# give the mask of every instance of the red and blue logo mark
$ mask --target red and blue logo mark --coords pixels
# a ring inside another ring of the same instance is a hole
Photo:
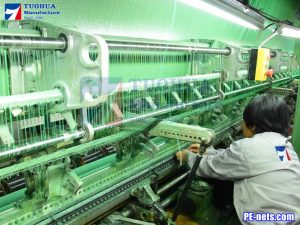
[[[6,2],[4,11],[5,13],[5,20],[21,20],[22,18],[22,8],[21,3],[7,3]]]
[[[286,146],[275,146],[275,149],[279,157],[280,161],[284,161],[286,158],[289,162],[291,159],[290,154],[289,154],[287,149]]]

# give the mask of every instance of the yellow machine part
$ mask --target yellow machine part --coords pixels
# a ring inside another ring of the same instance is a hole
[[[260,81],[265,81],[267,78],[266,72],[267,72],[269,64],[270,56],[270,49],[260,48],[258,50],[257,57],[257,61],[255,75],[255,80]]]

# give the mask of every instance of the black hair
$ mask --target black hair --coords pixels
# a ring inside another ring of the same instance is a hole
[[[272,95],[261,95],[255,97],[245,108],[243,114],[243,118],[247,127],[250,128],[254,128],[254,133],[256,134],[266,132],[274,132],[279,133],[287,137],[289,134],[289,112],[288,107],[285,101],[276,96]]]

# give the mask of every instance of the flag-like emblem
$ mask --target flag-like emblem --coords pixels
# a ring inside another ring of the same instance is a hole
[[[286,147],[287,146],[275,146],[275,149],[279,157],[280,161],[284,161],[286,158],[289,162],[291,159],[291,158]]]
[[[22,8],[21,3],[6,3],[5,6],[5,20],[21,20],[22,14]]]

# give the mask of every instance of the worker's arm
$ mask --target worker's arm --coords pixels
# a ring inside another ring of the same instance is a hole
[[[242,141],[238,141],[231,144],[229,148],[220,150],[214,150],[209,151],[209,154],[203,154],[203,157],[197,170],[197,174],[200,176],[227,180],[242,179],[251,176],[249,168],[246,160],[243,153],[242,145]],[[188,152],[187,151],[186,160],[190,168],[192,167],[196,157],[196,153]]]

